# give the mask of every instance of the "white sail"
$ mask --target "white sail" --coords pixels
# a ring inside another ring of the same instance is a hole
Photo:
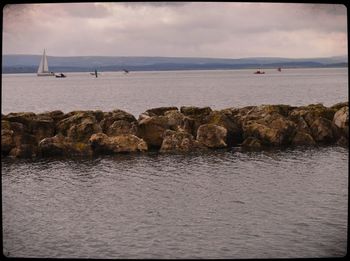
[[[44,48],[44,52],[39,65],[37,73],[38,76],[53,76],[54,74],[49,71],[47,58],[46,55],[45,49]]]

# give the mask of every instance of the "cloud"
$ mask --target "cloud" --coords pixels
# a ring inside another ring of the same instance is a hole
[[[210,2],[129,2],[125,3],[88,3],[8,5],[4,10],[3,43],[3,53],[41,53],[43,48],[47,48],[50,55],[70,56],[77,55],[164,56],[177,56],[237,58],[241,57],[262,56],[304,57],[342,55],[347,53],[347,24],[346,7],[342,5],[326,4],[303,4]]]

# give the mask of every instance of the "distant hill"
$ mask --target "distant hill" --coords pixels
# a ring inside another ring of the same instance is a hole
[[[96,69],[100,71],[120,71],[124,69],[132,71],[189,70],[231,69],[260,68],[274,68],[278,67],[289,68],[314,67],[348,67],[348,56],[341,56],[322,58],[307,58],[301,59],[281,58],[267,57],[249,58],[231,59],[209,58],[194,58],[172,57],[134,57],[116,56],[112,57],[102,56],[87,56],[65,57],[48,56],[48,62],[51,71],[58,72],[81,72],[92,71]],[[2,73],[35,73],[40,62],[41,55],[2,55]]]

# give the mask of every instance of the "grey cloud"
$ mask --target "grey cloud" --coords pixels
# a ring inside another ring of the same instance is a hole
[[[211,57],[274,56],[296,56],[301,57],[307,55],[323,56],[343,54],[347,52],[347,18],[341,5],[329,5],[321,7],[301,4],[285,4],[221,3],[207,2],[201,3],[187,2],[169,3],[141,2],[135,3],[103,3],[95,5],[91,3],[81,4],[55,4],[54,8],[47,5],[28,5],[21,8],[14,8],[10,6],[6,11],[8,15],[4,17],[4,32],[3,39],[4,53],[38,53],[45,47],[50,51],[49,55],[130,55],[153,56],[194,56]],[[48,19],[48,23],[40,23],[44,19]]]
[[[103,5],[99,5],[86,3],[80,3],[76,4],[71,4],[66,9],[65,7],[65,12],[69,15],[74,16],[72,17],[91,18],[104,18],[111,15],[111,13],[107,7]]]

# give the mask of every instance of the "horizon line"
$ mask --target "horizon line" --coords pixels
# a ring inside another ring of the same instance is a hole
[[[293,57],[271,56],[252,56],[236,58],[232,58],[210,57],[204,57],[188,56],[190,57],[182,56],[140,56],[120,55],[121,56],[115,55],[82,55],[66,56],[48,55],[45,56],[49,57],[59,57],[63,58],[84,57],[130,57],[138,58],[136,57],[149,58],[182,58],[197,59],[195,58],[202,59],[218,59],[229,60],[242,59],[263,58],[272,58],[276,59],[280,58],[285,59],[306,59],[325,58],[344,57],[344,56],[348,57],[348,54],[343,54],[343,55],[321,56],[315,57],[317,56],[309,57],[296,57],[298,58]],[[2,56],[8,55],[27,56],[42,56],[42,54],[2,54]]]

